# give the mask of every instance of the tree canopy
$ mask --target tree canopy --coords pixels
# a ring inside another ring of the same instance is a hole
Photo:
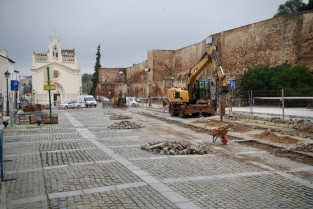
[[[283,15],[290,14],[291,14],[304,11],[313,9],[313,0],[309,0],[308,4],[303,3],[303,0],[288,0],[283,4],[279,5],[279,7],[277,13],[273,16],[276,17]]]
[[[243,84],[242,86],[243,90],[269,90],[287,88],[309,88],[313,87],[313,76],[309,70],[307,66],[300,65],[292,67],[289,63],[286,62],[280,65],[272,67],[260,65],[249,69],[244,73],[243,78]]]
[[[101,67],[100,60],[101,56],[100,49],[100,43],[98,46],[96,55],[97,55],[96,59],[96,63],[94,68],[95,70],[95,71],[92,76],[92,79],[91,80],[93,84],[92,83],[92,88],[90,90],[89,94],[96,96],[95,95],[96,88],[98,84],[98,80],[99,70]]]

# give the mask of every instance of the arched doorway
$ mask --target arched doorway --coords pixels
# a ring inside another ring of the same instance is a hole
[[[60,83],[56,82],[55,81],[56,91],[55,89],[52,93],[52,100],[53,106],[57,107],[63,102],[65,101],[62,101],[62,97],[64,97],[64,89],[62,85]]]

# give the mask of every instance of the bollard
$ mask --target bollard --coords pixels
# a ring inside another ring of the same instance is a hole
[[[16,109],[15,109],[11,111],[10,116],[10,125],[11,127],[16,123],[17,119],[17,114],[18,110]]]

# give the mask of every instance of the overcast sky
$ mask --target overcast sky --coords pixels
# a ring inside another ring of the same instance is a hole
[[[75,48],[77,54],[78,66],[82,73],[93,73],[96,57],[97,45],[101,44],[101,67],[128,67],[146,60],[147,50],[160,49],[174,50],[197,43],[205,39],[209,35],[256,22],[272,18],[280,4],[284,4],[285,0],[0,0],[0,50],[7,50],[10,58],[15,61],[15,68],[20,71],[20,75],[31,75],[32,59],[32,52],[47,52],[49,44],[49,37],[55,35],[60,38],[63,50]]]

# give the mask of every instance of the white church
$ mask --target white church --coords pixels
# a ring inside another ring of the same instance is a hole
[[[61,103],[72,100],[77,100],[78,95],[81,95],[82,87],[82,78],[81,73],[77,66],[77,57],[74,49],[70,50],[66,50],[62,49],[60,40],[55,36],[50,39],[49,49],[47,53],[43,53],[33,52],[32,65],[32,70],[33,100],[33,104],[49,104],[49,98],[48,91],[44,89],[44,78],[43,71],[49,67],[49,69],[53,69],[53,73],[56,89],[51,91],[51,101],[53,106],[57,106]]]

